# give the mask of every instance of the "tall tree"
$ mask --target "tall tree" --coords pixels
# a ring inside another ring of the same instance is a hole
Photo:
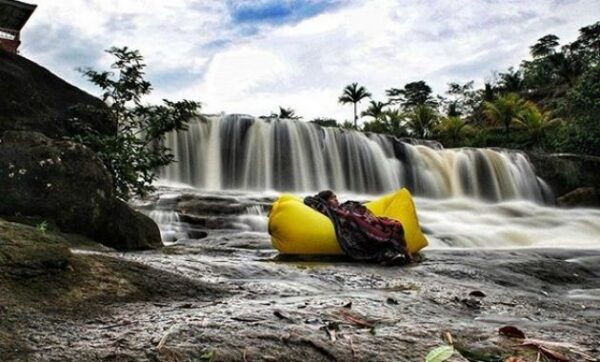
[[[362,117],[366,116],[371,117],[375,119],[380,119],[383,115],[384,117],[384,109],[386,105],[385,103],[377,101],[371,100],[369,103],[369,107],[364,111],[361,114]]]
[[[393,104],[400,104],[405,109],[407,109],[421,105],[426,105],[432,107],[438,105],[432,95],[432,89],[423,80],[406,84],[403,89],[393,88],[386,90],[386,94],[389,98],[389,102]]]
[[[358,83],[354,82],[344,88],[342,95],[338,99],[339,103],[345,104],[349,103],[353,103],[354,109],[354,128],[357,129],[358,114],[357,113],[357,105],[362,99],[371,97],[371,95],[364,86],[358,86]]]
[[[600,21],[599,21],[589,26],[583,27],[579,29],[580,34],[577,40],[571,44],[571,49],[582,59],[591,66],[600,64]]]
[[[549,34],[537,40],[537,43],[530,47],[531,55],[535,58],[542,58],[550,55],[555,53],[555,49],[559,44],[559,38],[555,35]]]
[[[508,93],[499,97],[493,102],[486,101],[484,107],[484,113],[488,119],[493,123],[502,125],[505,130],[505,134],[508,140],[510,133],[510,126],[522,110],[525,104],[524,100],[520,98],[518,94],[514,93]]]

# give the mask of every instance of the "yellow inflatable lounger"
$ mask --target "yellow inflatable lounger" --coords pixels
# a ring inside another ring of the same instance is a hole
[[[273,203],[269,218],[268,229],[272,239],[273,247],[283,254],[318,255],[337,255],[344,254],[337,241],[333,224],[328,217],[304,204],[302,198],[291,194],[283,194]],[[428,241],[421,231],[412,197],[409,191],[404,188],[365,204],[368,209],[378,216],[382,216],[398,220],[402,223],[409,251],[414,254],[428,245]]]

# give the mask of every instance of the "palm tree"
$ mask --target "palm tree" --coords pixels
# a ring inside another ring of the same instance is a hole
[[[361,113],[361,116],[368,116],[373,118],[377,120],[384,116],[384,112],[383,108],[387,105],[385,103],[371,100],[367,109]]]
[[[499,80],[499,86],[502,92],[517,92],[517,93],[522,91],[524,87],[524,81],[522,73],[519,69],[515,71],[513,67],[509,67],[508,71],[505,73],[499,73],[500,82]]]
[[[408,135],[405,125],[406,114],[398,108],[388,110],[383,112],[383,120],[389,133],[395,136],[399,137],[403,137]]]
[[[542,58],[555,53],[555,49],[559,44],[559,38],[555,35],[549,34],[541,38],[540,38],[536,44],[530,47],[531,55],[535,58]]]
[[[413,135],[419,138],[426,138],[432,134],[438,120],[438,116],[435,110],[427,105],[423,104],[415,107],[407,114],[407,121],[406,125],[410,130]]]
[[[553,118],[553,114],[549,111],[545,112],[541,111],[535,103],[531,102],[527,102],[514,120],[515,124],[526,131],[530,136],[534,143],[538,141],[543,135],[546,129],[557,126],[563,121],[559,118]]]
[[[344,88],[343,93],[338,100],[341,104],[353,103],[354,107],[354,128],[357,129],[357,122],[358,118],[357,111],[357,103],[366,98],[371,97],[371,95],[364,86],[358,86],[358,83],[354,82]]]
[[[456,146],[459,140],[464,134],[472,129],[468,124],[466,120],[464,120],[457,116],[450,116],[442,119],[438,125],[437,125],[436,129],[444,138],[449,139],[451,146]]]
[[[492,102],[486,101],[484,104],[484,113],[487,119],[496,124],[501,124],[505,129],[505,134],[508,139],[510,132],[510,126],[524,107],[525,101],[519,97],[519,95],[515,93],[508,93],[497,98]]]

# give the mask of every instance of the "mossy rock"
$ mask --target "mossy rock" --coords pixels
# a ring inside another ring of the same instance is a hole
[[[63,271],[68,267],[72,255],[68,247],[59,236],[48,234],[33,227],[4,221],[0,219],[0,274],[13,278],[30,278],[42,275],[52,274]]]

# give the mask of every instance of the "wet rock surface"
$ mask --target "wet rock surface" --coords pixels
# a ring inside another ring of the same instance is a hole
[[[575,362],[600,357],[597,342],[600,336],[600,250],[536,249],[509,249],[505,250],[459,249],[424,251],[420,261],[406,267],[388,267],[353,263],[343,258],[317,258],[280,257],[271,247],[268,235],[263,231],[249,231],[241,221],[238,228],[210,228],[203,239],[179,238],[176,243],[159,250],[131,253],[73,251],[72,271],[31,279],[27,284],[17,284],[9,279],[0,279],[0,354],[8,360],[173,361],[203,360],[224,361],[422,361],[429,351],[452,340],[457,351],[449,361],[503,361],[510,356],[522,356],[525,361],[536,361],[537,349],[520,345],[521,341],[498,335],[499,327],[515,325],[530,338],[570,345],[555,348]],[[37,296],[31,291],[42,283],[53,287]],[[233,220],[245,215],[224,215]]]

